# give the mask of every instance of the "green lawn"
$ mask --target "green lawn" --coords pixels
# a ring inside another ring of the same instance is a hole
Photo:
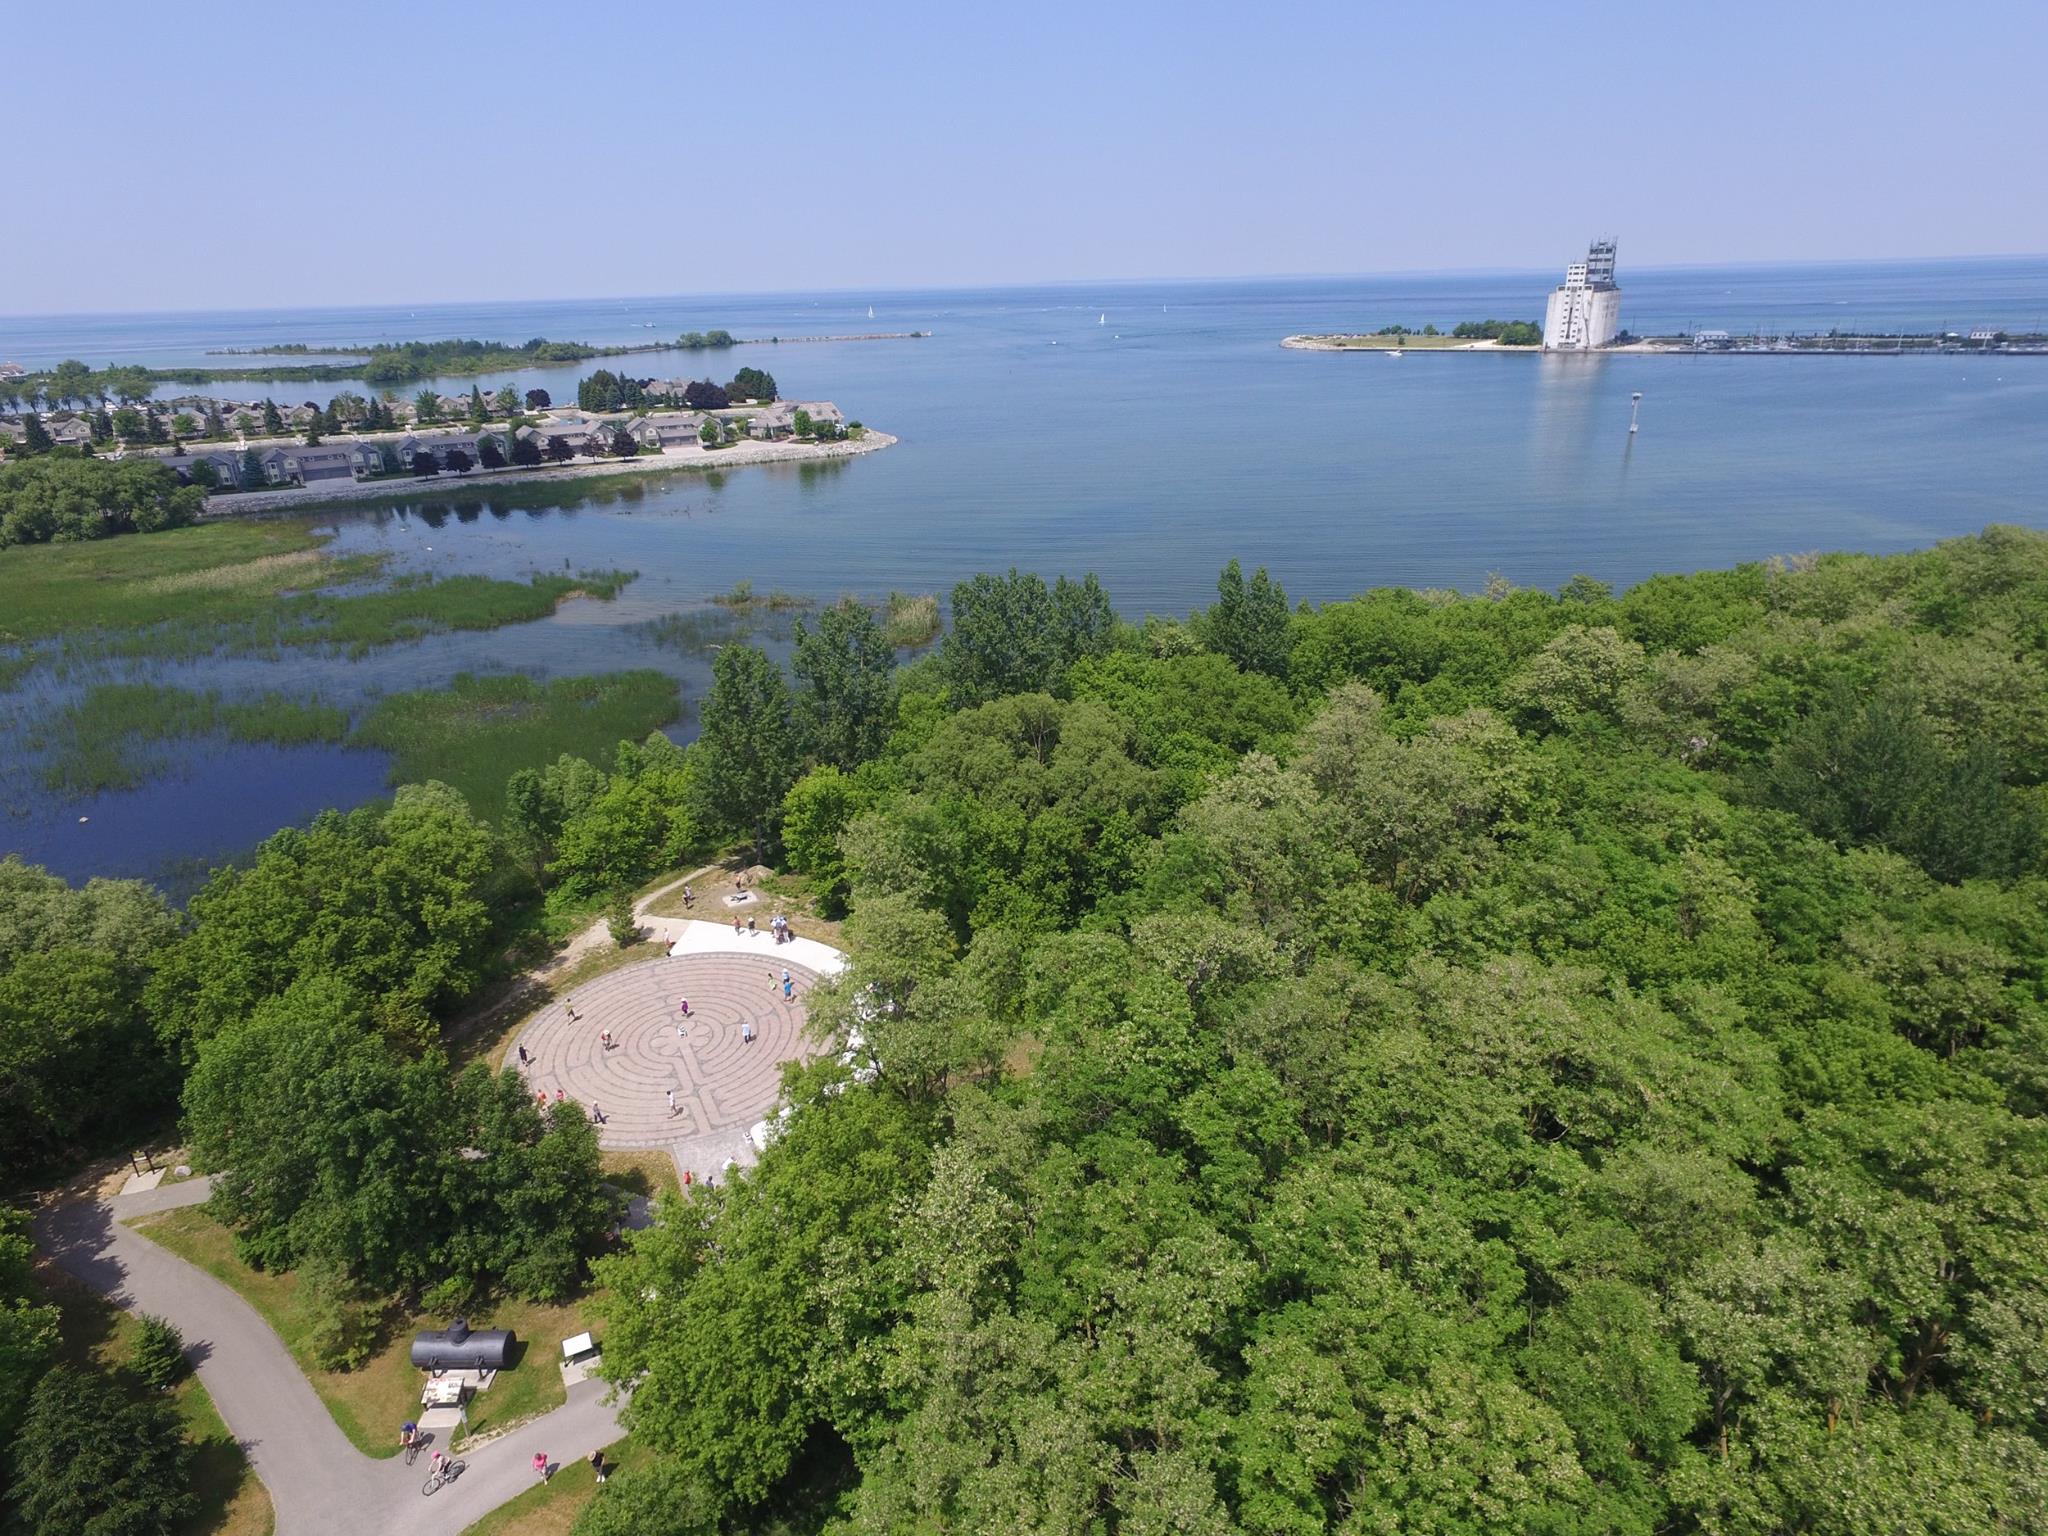
[[[183,1536],[269,1536],[275,1523],[271,1500],[197,1377],[188,1375],[171,1393],[196,1451],[191,1482],[201,1507],[182,1529]],[[65,1274],[46,1258],[37,1263],[36,1286],[60,1311],[59,1362],[76,1367],[96,1366],[120,1374],[127,1365],[139,1325],[138,1320]],[[132,1384],[138,1393],[150,1390],[137,1382]]]
[[[561,1536],[570,1531],[583,1508],[598,1493],[593,1470],[586,1460],[563,1466],[546,1485],[537,1484],[465,1529],[461,1536]],[[629,1468],[645,1463],[651,1455],[629,1437],[606,1451],[606,1463]]]
[[[344,1433],[363,1452],[378,1457],[396,1454],[397,1426],[417,1413],[424,1377],[407,1358],[412,1335],[419,1329],[444,1326],[447,1319],[413,1316],[394,1319],[379,1349],[357,1371],[323,1371],[313,1364],[306,1344],[311,1324],[296,1275],[254,1271],[234,1256],[230,1234],[198,1208],[188,1207],[144,1217],[129,1224],[139,1232],[224,1282],[244,1297],[279,1335]],[[587,1328],[580,1301],[558,1306],[508,1301],[470,1313],[474,1328],[512,1328],[523,1347],[519,1359],[469,1405],[471,1434],[501,1428],[558,1406],[566,1399],[558,1366],[560,1341]]]
[[[680,1193],[681,1187],[673,1156],[666,1149],[621,1149],[601,1152],[601,1164],[605,1179],[632,1194],[653,1199],[663,1192]]]
[[[382,748],[395,754],[394,783],[438,779],[459,789],[481,816],[495,820],[501,811],[505,781],[516,769],[541,766],[568,752],[608,763],[618,741],[641,738],[677,719],[682,709],[675,680],[655,670],[637,670],[540,682],[524,675],[458,676],[449,688],[394,695],[382,700],[353,733],[354,743]]]

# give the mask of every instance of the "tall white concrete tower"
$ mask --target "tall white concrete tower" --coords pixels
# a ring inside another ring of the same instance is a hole
[[[1615,282],[1616,244],[1611,238],[1592,242],[1586,260],[1569,263],[1564,283],[1552,292],[1547,304],[1543,343],[1544,350],[1591,350],[1608,345],[1619,331],[1620,290]]]

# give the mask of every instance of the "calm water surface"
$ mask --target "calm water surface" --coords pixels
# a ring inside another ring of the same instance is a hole
[[[66,873],[165,873],[232,853],[318,805],[356,803],[378,791],[384,763],[371,753],[192,748],[157,783],[81,805],[42,791],[31,745],[37,719],[98,676],[144,676],[235,692],[285,687],[356,707],[379,693],[440,684],[461,670],[517,669],[543,675],[658,665],[698,696],[706,657],[655,644],[643,621],[702,605],[738,580],[820,597],[940,590],[982,568],[1099,574],[1125,613],[1180,612],[1206,601],[1227,558],[1268,566],[1295,597],[1323,601],[1382,584],[1475,588],[1496,570],[1519,584],[1553,586],[1581,570],[1612,582],[1811,549],[1903,550],[1999,521],[2048,526],[2048,359],[1302,354],[1275,345],[1288,333],[1537,316],[1554,273],[1526,274],[700,300],[670,299],[285,313],[0,319],[0,358],[203,364],[208,347],[465,335],[516,341],[539,335],[613,343],[720,326],[745,337],[929,329],[925,340],[767,345],[628,360],[636,371],[673,375],[766,366],[791,398],[825,398],[903,440],[896,448],[843,464],[659,477],[620,490],[443,488],[401,507],[322,514],[343,548],[388,551],[398,568],[501,574],[619,565],[642,573],[617,603],[575,603],[541,623],[390,648],[363,659],[303,655],[37,677],[0,701],[6,742],[0,844]],[[1745,330],[2048,328],[2048,260],[1623,273],[1627,322],[1640,333],[1709,325]],[[537,382],[570,399],[579,368],[481,380]],[[1626,433],[1631,391],[1643,392],[1641,433]]]

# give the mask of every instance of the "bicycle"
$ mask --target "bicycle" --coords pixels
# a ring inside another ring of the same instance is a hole
[[[412,1439],[406,1442],[404,1454],[406,1466],[410,1467],[414,1465],[422,1448],[428,1444],[432,1437],[429,1433],[421,1431],[415,1433]]]
[[[422,1496],[429,1496],[445,1485],[452,1482],[465,1470],[466,1464],[459,1459],[450,1459],[443,1462],[426,1480],[422,1488]]]

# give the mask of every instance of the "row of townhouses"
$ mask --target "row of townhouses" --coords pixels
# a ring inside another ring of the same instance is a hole
[[[797,410],[805,411],[813,421],[843,427],[845,417],[832,402],[779,402],[774,405],[712,413],[678,411],[606,418],[568,411],[516,429],[450,430],[330,438],[317,446],[277,443],[252,445],[266,482],[277,486],[315,484],[323,481],[372,479],[390,473],[412,474],[420,454],[430,455],[438,468],[447,469],[457,453],[472,468],[483,461],[487,441],[499,457],[510,462],[514,440],[531,440],[538,448],[559,435],[572,451],[608,450],[614,434],[623,428],[643,453],[696,446],[706,420],[733,421],[755,440],[775,440],[793,435]],[[204,463],[217,483],[234,486],[242,480],[244,449],[229,445],[199,445],[181,455],[163,454],[164,462],[189,472]]]

